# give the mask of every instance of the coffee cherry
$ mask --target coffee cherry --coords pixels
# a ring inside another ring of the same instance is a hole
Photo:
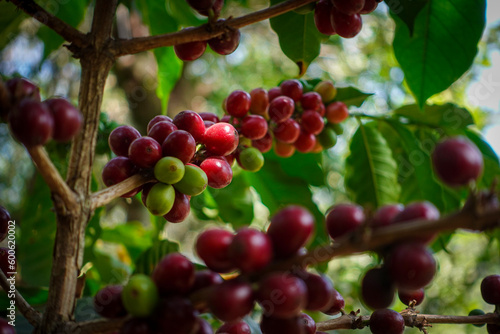
[[[218,116],[216,114],[209,112],[200,112],[199,114],[201,118],[205,121],[210,121],[214,123],[218,123],[220,121]]]
[[[254,229],[245,227],[238,230],[229,247],[229,257],[235,266],[236,265],[244,274],[262,269],[269,264],[272,257],[272,246],[270,238],[266,234]]]
[[[338,291],[334,289],[333,292],[332,299],[332,303],[330,307],[326,310],[321,311],[328,315],[335,315],[341,312],[345,305],[345,302],[343,297],[342,296]]]
[[[46,144],[52,137],[54,126],[54,119],[51,113],[45,104],[39,102],[33,99],[24,99],[19,103],[18,107],[10,112],[9,117],[9,124],[14,137],[27,147],[29,147]]]
[[[240,90],[233,91],[228,97],[225,104],[226,108],[226,112],[231,116],[240,118],[245,116],[250,109],[251,103],[251,95],[244,91]]]
[[[147,318],[132,318],[130,319],[125,322],[120,330],[119,334],[151,334],[155,333]]]
[[[157,183],[150,190],[147,196],[146,201],[146,206],[151,213],[152,214],[158,216],[162,216],[168,213],[172,208],[173,204],[175,200],[175,192],[173,186],[169,184]]]
[[[440,215],[439,211],[432,203],[425,201],[421,202],[415,202],[408,205],[398,214],[393,218],[393,223],[399,223],[410,222],[416,220],[435,220],[439,219]],[[436,234],[430,234],[430,235],[412,239],[416,241],[420,241],[425,243],[429,243],[435,238]]]
[[[318,92],[313,91],[303,94],[300,100],[301,107],[305,110],[309,110],[318,111],[321,107],[322,103],[322,99]]]
[[[338,101],[336,102],[330,103],[326,108],[325,112],[325,116],[330,123],[337,124],[345,120],[349,115],[348,107],[342,102]]]
[[[243,321],[239,321],[237,322],[225,323],[214,333],[219,334],[251,334],[251,330],[249,325],[245,322]]]
[[[268,113],[271,120],[277,123],[282,122],[291,117],[295,109],[295,105],[294,100],[287,96],[279,96],[272,100],[269,105]]]
[[[291,334],[304,334],[308,333],[306,326],[307,325],[302,317],[298,316],[290,318],[284,319],[282,318],[270,317],[263,315],[260,325],[261,330],[263,334],[284,334],[282,333]]]
[[[301,129],[300,133],[297,139],[294,143],[294,148],[295,146],[296,150],[302,153],[307,153],[312,151],[315,146],[317,142],[316,138],[313,134],[308,132],[303,129]]]
[[[380,309],[373,312],[371,316],[369,321],[370,331],[374,334],[401,334],[404,332],[405,324],[404,319],[401,314],[395,311],[388,309]]]
[[[316,322],[308,315],[304,313],[301,313],[299,316],[300,319],[303,324],[305,330],[305,334],[315,334],[316,332]]]
[[[401,302],[406,305],[409,306],[411,302],[415,302],[414,306],[419,305],[423,302],[425,295],[424,289],[410,290],[400,290],[402,289],[398,290],[398,295]]]
[[[70,102],[62,98],[52,98],[43,102],[48,108],[52,114],[54,121],[54,127],[52,137],[55,141],[62,142],[70,141],[80,130],[83,122],[83,117],[78,109],[73,106]]]
[[[168,135],[177,130],[178,130],[176,126],[172,122],[168,121],[161,121],[156,123],[155,123],[148,132],[148,136],[156,140],[158,143],[163,144],[163,143],[168,136]]]
[[[381,267],[379,268],[373,268],[367,271],[361,281],[361,296],[365,305],[372,309],[383,309],[388,307],[393,303],[395,292],[395,286],[386,268]]]
[[[192,61],[197,59],[202,56],[206,49],[207,45],[207,41],[193,41],[195,42],[190,42],[179,44],[174,45],[174,52],[178,58],[184,61]]]
[[[198,318],[198,330],[194,333],[199,334],[212,334],[214,333],[212,328],[210,324],[205,320],[201,318]]]
[[[128,153],[130,144],[135,140],[141,137],[141,134],[134,128],[130,126],[124,125],[125,126],[120,126],[114,129],[110,134],[108,138],[108,142],[109,146],[113,153],[114,153],[118,156],[128,157]]]
[[[365,3],[362,9],[359,13],[360,14],[368,14],[373,12],[378,6],[378,2],[375,0],[365,0]]]
[[[0,247],[0,270],[4,272],[5,276],[8,273],[12,272],[16,272],[17,268],[17,262],[16,258],[11,255],[9,259],[9,249],[5,247]]]
[[[204,262],[208,268],[216,272],[220,272],[222,273],[234,271],[234,266],[229,256],[229,248],[234,236],[232,232],[220,229],[208,229],[200,234],[196,242],[196,251],[198,255]]]
[[[105,165],[102,171],[102,179],[105,185],[109,187],[122,181],[132,176],[139,171],[138,169],[132,162],[129,158],[121,156],[112,159]],[[122,197],[131,197],[139,192],[140,187],[121,196]]]
[[[224,0],[214,0],[212,5],[209,9],[205,10],[197,10],[200,15],[206,16],[210,16],[210,9],[212,10],[214,18],[219,16],[221,11],[224,4]]]
[[[224,122],[220,122],[212,126],[206,131],[203,142],[208,152],[213,155],[220,156],[225,156],[231,154],[237,148],[239,141],[239,137],[238,133],[234,127],[230,124]]]
[[[295,254],[310,238],[314,230],[314,217],[305,208],[298,206],[289,206],[277,212],[271,220],[267,233],[272,242],[273,248],[276,255],[280,257],[286,257]]]
[[[174,117],[173,122],[177,127],[179,129],[184,130],[190,133],[197,142],[202,142],[205,132],[205,126],[203,120],[200,115],[193,111],[189,110],[186,110],[179,113]]]
[[[205,288],[219,284],[223,282],[221,275],[213,271],[209,270],[202,270],[200,271],[196,271],[195,274],[195,279],[191,289],[191,292],[197,291]]]
[[[303,93],[303,87],[302,83],[298,80],[294,79],[289,79],[291,80],[286,80],[281,83],[280,86],[281,91],[282,95],[287,96],[291,98],[296,102],[300,101],[301,98]]]
[[[300,134],[300,125],[293,119],[289,118],[277,124],[273,130],[273,133],[276,139],[284,143],[294,143],[298,138]]]
[[[257,149],[253,147],[243,149],[238,155],[237,158],[239,164],[243,169],[255,172],[259,171],[263,167],[264,163],[264,158],[261,152]]]
[[[237,48],[239,44],[241,35],[239,29],[231,29],[222,34],[218,36],[208,40],[208,44],[213,51],[219,54],[224,55],[228,55],[234,52]]]
[[[232,182],[233,172],[230,165],[224,158],[220,157],[211,157],[206,159],[201,163],[200,168],[206,173],[208,181],[208,186],[218,189],[223,188],[227,186]]]
[[[500,275],[491,275],[484,278],[481,283],[481,292],[484,302],[495,305],[500,305]]]
[[[253,140],[257,140],[263,138],[267,134],[268,126],[267,122],[264,117],[257,115],[248,115],[243,118],[241,125],[240,131],[242,135],[249,139]]]
[[[332,130],[328,128],[324,128],[322,132],[318,134],[317,139],[317,140],[325,150],[335,146],[337,142],[337,134]]]
[[[154,167],[154,172],[155,178],[161,182],[168,184],[173,184],[179,182],[183,177],[185,173],[185,166],[183,162],[177,158],[169,156],[168,157],[164,157],[159,160]]]
[[[424,287],[432,281],[436,271],[436,263],[432,255],[422,243],[412,242],[397,245],[392,249],[386,263],[393,280],[399,288],[411,290],[416,290]]]
[[[163,257],[156,266],[152,274],[152,278],[161,294],[180,293],[182,294],[190,291],[195,279],[195,270],[194,266],[189,259],[179,253],[172,253]]]
[[[154,125],[160,122],[164,122],[163,121],[172,123],[172,119],[170,117],[163,115],[157,115],[150,120],[147,127],[147,131],[148,135]]]
[[[265,153],[271,150],[273,141],[271,136],[268,131],[265,136],[263,138],[256,140],[252,140],[252,147],[254,147],[258,149],[261,153]]]
[[[183,178],[178,182],[174,184],[175,189],[187,195],[191,196],[195,196],[200,194],[204,191],[208,184],[208,180],[207,176],[203,170],[197,166],[189,164],[185,166],[185,173]]]
[[[280,96],[282,96],[281,88],[279,87],[274,87],[268,90],[268,98],[269,102],[273,101],[276,98]]]
[[[323,118],[320,114],[313,110],[307,110],[302,114],[301,119],[301,123],[302,127],[306,132],[311,133],[315,135],[319,134],[323,129],[324,127],[324,122]]]
[[[298,278],[286,273],[276,273],[268,276],[260,281],[257,293],[257,300],[262,307],[265,315],[281,318],[288,318],[299,315],[302,309],[304,309],[307,303],[307,288],[304,282]]]
[[[32,99],[40,102],[41,100],[39,89],[34,83],[24,78],[13,78],[6,81],[5,85],[12,96],[12,99],[16,102],[20,101],[26,98]]]
[[[251,98],[250,111],[253,114],[264,116],[267,114],[267,110],[269,105],[269,100],[268,93],[265,89],[261,88],[254,88],[250,93]]]
[[[214,316],[225,322],[232,322],[240,319],[252,311],[254,306],[254,295],[250,284],[242,281],[230,280],[232,281],[226,281],[214,287],[211,292],[208,298],[208,306]]]
[[[274,147],[275,154],[281,157],[289,157],[293,155],[295,151],[295,147],[291,144],[288,144],[280,141],[276,141]]]
[[[395,217],[403,211],[404,207],[402,204],[392,204],[390,205],[386,205],[381,207],[377,210],[373,216],[370,221],[370,226],[373,228],[385,227],[391,225],[393,222]]]
[[[162,152],[163,156],[170,156],[175,157],[182,161],[186,165],[193,157],[196,151],[196,144],[195,140],[192,135],[188,132],[183,130],[177,130],[168,135],[164,141],[162,145]]]
[[[179,223],[184,221],[188,216],[190,212],[190,197],[182,193],[175,191],[175,199],[173,205],[171,209],[168,213],[163,216],[166,220],[172,223]]]
[[[331,13],[332,25],[336,33],[340,36],[344,38],[352,38],[356,36],[361,30],[362,26],[362,20],[360,14],[350,14],[352,15],[342,13],[334,8]]]
[[[3,241],[6,237],[8,233],[9,221],[12,221],[10,214],[7,210],[7,209],[2,206],[0,206],[0,241]]]
[[[122,294],[122,299],[125,309],[132,315],[138,317],[145,317],[151,315],[158,302],[158,291],[156,285],[150,277],[142,274],[136,274],[131,277],[123,289]]]
[[[334,288],[332,283],[326,276],[313,274],[309,274],[302,278],[307,287],[307,304],[305,309],[313,311],[317,311],[328,310],[332,306],[333,302]]]
[[[94,306],[95,311],[100,315],[107,318],[117,318],[125,316],[127,312],[123,304],[121,295],[123,290],[123,286],[119,285],[110,285],[105,287],[98,291],[93,300]]]
[[[154,139],[150,137],[145,136],[137,139],[132,142],[129,147],[129,153],[128,155],[131,161],[137,166],[143,168],[150,168],[154,167],[157,162],[161,159],[162,155],[162,148],[158,142]]]
[[[494,324],[487,324],[487,330],[488,334],[500,334],[500,325]]]
[[[328,213],[326,217],[326,223],[329,234],[331,238],[335,239],[340,237],[355,230],[362,225],[365,219],[363,208],[357,205],[351,204],[338,204],[331,209]]]
[[[3,334],[16,334],[16,331],[13,326],[10,325],[6,319],[0,318],[0,333]]]
[[[452,187],[457,187],[466,185],[472,181],[477,180],[482,172],[483,168],[483,161],[482,154],[474,144],[464,137],[456,137],[447,139],[437,145],[432,155],[432,159],[435,172],[444,183]]]
[[[321,81],[314,87],[314,91],[320,94],[323,103],[327,103],[331,101],[335,98],[337,94],[337,90],[334,85],[331,81]]]
[[[196,331],[199,325],[196,311],[190,301],[178,296],[174,296],[163,300],[159,303],[155,317],[161,334],[162,333],[177,334],[192,333]]]
[[[334,7],[340,12],[347,15],[350,15],[358,13],[363,9],[365,4],[365,0],[332,0]]]

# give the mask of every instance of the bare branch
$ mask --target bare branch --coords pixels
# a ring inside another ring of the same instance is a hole
[[[16,288],[15,293],[15,305],[29,322],[32,326],[37,327],[40,323],[42,318],[41,314],[32,307],[29,304],[18,291]],[[0,286],[8,293],[12,292],[11,288],[11,284],[1,269],[0,272]]]
[[[165,34],[153,36],[137,38],[126,40],[117,40],[112,47],[112,51],[116,57],[142,52],[161,47],[170,46],[182,43],[205,40],[215,37],[221,34],[229,28],[237,29],[261,21],[274,17],[300,7],[315,0],[289,0],[268,8],[235,18],[230,18],[226,20],[221,24],[211,25],[207,24],[197,27],[186,28],[174,33]]]
[[[77,206],[77,199],[76,195],[69,187],[63,179],[54,165],[51,160],[43,146],[35,146],[27,149],[34,163],[52,192],[58,194],[65,205],[67,210],[71,210]]]
[[[94,210],[97,208],[107,204],[113,200],[137,188],[146,183],[151,182],[155,180],[153,176],[149,173],[150,174],[137,174],[121,182],[110,187],[104,189],[91,195],[91,209]]]
[[[86,35],[66,23],[50,13],[38,5],[32,0],[8,0],[22,10],[27,14],[53,30],[67,41],[80,48],[87,45]]]
[[[97,334],[114,333],[122,327],[123,323],[127,321],[131,317],[123,317],[125,318],[113,319],[101,319],[76,323],[72,323],[68,324],[66,333],[87,334]]]
[[[106,42],[110,40],[112,29],[114,15],[116,11],[118,0],[97,0],[96,3],[92,25],[91,32],[96,47],[101,48]]]

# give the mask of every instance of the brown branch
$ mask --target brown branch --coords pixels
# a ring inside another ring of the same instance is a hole
[[[84,34],[60,19],[48,12],[37,4],[32,0],[8,0],[22,10],[27,14],[53,30],[67,41],[81,48],[87,45],[87,40],[85,34]]]
[[[29,304],[18,291],[19,290],[15,289],[15,305],[28,321],[32,326],[37,327],[40,323],[42,318],[41,314],[32,307]],[[0,285],[9,295],[12,291],[11,288],[11,284],[1,269],[0,272]]]
[[[91,31],[91,35],[94,40],[94,46],[98,49],[104,46],[105,43],[109,42],[111,35],[114,15],[116,11],[118,0],[97,0],[95,6],[93,19]]]
[[[185,28],[177,32],[146,37],[135,38],[127,40],[117,40],[112,47],[112,51],[116,57],[142,52],[161,47],[170,46],[182,43],[205,40],[218,36],[228,29],[236,29],[280,15],[316,0],[288,0],[273,6],[240,17],[227,19],[221,24],[210,25],[206,24],[196,27]]]
[[[66,332],[68,333],[85,334],[97,334],[114,333],[122,327],[123,323],[127,321],[131,317],[123,317],[125,318],[113,319],[101,319],[95,320],[76,323],[72,323],[68,324]]]
[[[137,174],[121,182],[110,187],[104,189],[91,195],[91,209],[94,210],[99,207],[103,206],[109,203],[113,200],[141,186],[156,179],[149,173],[147,174]]]
[[[73,210],[77,205],[77,199],[76,195],[69,187],[63,179],[54,165],[51,160],[43,146],[35,146],[27,149],[32,159],[38,170],[53,193],[58,195],[65,205],[67,210]]]
[[[409,308],[401,312],[401,314],[405,320],[405,325],[408,327],[415,327],[420,328],[429,327],[429,324],[500,324],[500,315],[496,313],[489,313],[484,315],[466,316],[435,315],[423,314],[419,314]],[[316,325],[317,331],[325,331],[343,329],[360,329],[369,325],[370,316],[360,316],[350,313],[352,314],[345,314],[337,318],[319,322]]]

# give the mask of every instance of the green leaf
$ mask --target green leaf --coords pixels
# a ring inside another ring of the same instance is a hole
[[[484,139],[480,134],[470,129],[465,129],[464,132],[468,139],[472,141],[476,145],[483,155],[484,167],[483,173],[479,182],[479,186],[482,188],[489,188],[494,181],[500,174],[500,164],[499,159],[495,152],[491,147]]]
[[[406,24],[399,17],[393,16],[396,23],[396,30],[393,44],[395,55],[404,72],[406,81],[421,108],[429,97],[446,89],[462,75],[471,65],[477,52],[477,45],[482,35],[485,23],[485,0],[472,1],[468,0],[432,0],[419,13],[416,18],[414,31],[412,36]]]
[[[458,107],[458,106],[451,103],[440,105],[425,105],[423,111],[415,104],[407,105],[393,111],[396,116],[404,117],[413,123],[435,127],[445,127],[453,129],[461,129],[474,124],[474,121],[471,114],[467,109]]]
[[[118,243],[124,245],[133,261],[135,261],[144,250],[151,247],[152,243],[151,239],[152,231],[144,229],[142,223],[135,221],[125,223],[112,228],[106,228],[102,230],[101,239],[104,241]]]
[[[280,46],[286,56],[297,64],[299,68],[299,77],[303,75],[312,61],[320,54],[321,42],[325,39],[325,35],[322,35],[317,29],[314,22],[314,15],[312,12],[305,15],[298,14],[293,12],[289,12],[270,19],[271,27],[278,34]],[[271,6],[283,1],[271,0]]]
[[[185,0],[170,0],[166,2],[166,7],[168,12],[170,16],[176,18],[180,26],[186,27],[189,26],[198,26],[204,23],[206,23],[206,19],[201,19],[196,15],[194,11]]]
[[[166,107],[168,103],[168,97],[175,84],[180,77],[182,69],[182,62],[177,57],[172,47],[155,48],[154,53],[158,66],[158,82],[157,93],[162,102],[162,110],[166,111]],[[177,31],[179,27],[177,20],[168,13],[165,1],[149,0],[138,0],[136,3],[143,16],[143,22],[148,25],[152,34],[163,34]]]
[[[337,90],[337,94],[334,101],[340,101],[344,103],[348,106],[353,106],[360,107],[366,99],[374,94],[371,93],[365,93],[353,87],[338,87]]]
[[[309,184],[317,187],[325,185],[323,171],[321,167],[322,163],[322,153],[315,154],[311,153],[304,154],[299,152],[288,158],[284,159],[279,157],[272,150],[264,155],[266,162],[270,160],[274,160],[278,162],[285,173],[290,176],[300,178],[304,180]]]
[[[157,263],[167,254],[177,252],[179,251],[179,244],[168,240],[161,240],[143,252],[138,258],[136,262],[136,267],[134,273],[142,273],[148,275],[150,275],[154,269]]]
[[[385,0],[393,15],[397,15],[401,20],[405,22],[411,32],[413,31],[414,25],[415,20],[418,14],[431,0]]]
[[[361,124],[352,138],[350,146],[350,154],[346,161],[346,171],[345,182],[347,189],[351,192],[356,203],[374,208],[390,203],[395,203],[399,200],[400,189],[397,180],[398,171],[397,166],[390,149],[386,141],[379,131],[371,124]]]
[[[3,49],[9,42],[17,37],[17,32],[21,23],[27,16],[16,8],[16,6],[11,3],[4,1],[0,1],[0,49]]]

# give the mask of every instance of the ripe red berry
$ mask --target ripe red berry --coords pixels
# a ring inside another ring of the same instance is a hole
[[[230,280],[232,281],[226,281],[214,287],[211,292],[208,298],[208,305],[213,315],[223,321],[228,322],[239,320],[252,311],[254,306],[254,294],[250,284],[242,281]]]
[[[279,96],[272,100],[269,106],[268,113],[271,120],[277,123],[283,122],[291,116],[294,112],[295,106],[294,100],[287,96]]]
[[[78,109],[73,106],[70,102],[62,98],[52,98],[43,102],[48,108],[52,114],[54,121],[54,128],[52,136],[55,141],[64,142],[71,140],[80,130],[82,125],[83,117]]]
[[[270,238],[265,234],[255,229],[245,227],[238,230],[229,247],[229,257],[236,266],[244,273],[248,273],[262,269],[269,264],[272,257],[272,246]]]
[[[173,122],[177,127],[179,129],[184,130],[190,133],[197,142],[201,142],[205,133],[205,126],[203,120],[200,115],[193,111],[189,110],[184,110],[179,113],[174,117]]]
[[[314,20],[316,27],[320,33],[327,35],[335,35],[336,33],[333,27],[331,19],[331,13],[333,9],[333,3],[329,0],[321,0],[316,3],[316,6],[314,12]]]
[[[308,314],[302,313],[298,316],[301,321],[303,325],[304,329],[304,334],[315,334],[316,332],[316,323]]]
[[[496,305],[500,305],[500,275],[491,275],[484,278],[481,283],[481,293],[484,301],[490,304]]]
[[[259,115],[263,116],[267,114],[267,110],[269,105],[269,98],[268,93],[265,89],[261,88],[254,88],[250,93],[251,98],[250,111],[253,114]]]
[[[20,101],[25,98],[33,99],[37,101],[41,100],[39,89],[34,83],[24,78],[11,78],[13,79],[7,80],[5,84],[14,101]]]
[[[239,44],[241,35],[239,29],[231,29],[221,35],[208,40],[208,44],[213,51],[219,54],[224,55],[228,55],[234,52],[237,48]]]
[[[290,144],[279,141],[276,141],[275,143],[274,150],[276,154],[277,155],[281,157],[289,157],[293,155],[295,151],[295,148],[293,144]]]
[[[257,140],[263,138],[267,134],[268,126],[267,122],[264,117],[257,115],[248,115],[243,118],[241,125],[240,131],[242,135],[249,139],[253,140]]]
[[[235,90],[227,97],[225,105],[226,107],[226,111],[230,116],[241,118],[245,116],[248,112],[250,108],[251,104],[251,95],[244,91],[240,90]]]
[[[366,306],[372,309],[383,309],[389,307],[393,302],[395,294],[395,286],[386,268],[382,267],[374,268],[368,270],[363,277],[361,283],[361,296],[363,301]]]
[[[436,263],[433,256],[422,243],[414,242],[407,243],[396,245],[391,251],[386,263],[392,279],[399,288],[413,290],[419,289],[424,287],[432,281],[436,271]]]
[[[349,115],[348,107],[342,102],[339,101],[331,103],[326,107],[325,113],[325,116],[330,123],[336,124],[340,123],[346,119]]]
[[[439,219],[440,215],[439,211],[432,203],[425,201],[421,202],[415,202],[408,205],[398,214],[393,218],[393,223],[397,223],[410,222],[416,220],[435,220]],[[413,238],[413,240],[420,241],[425,243],[429,243],[435,238],[436,234],[430,234],[430,235],[417,238]]]
[[[162,155],[162,148],[158,142],[154,139],[150,137],[145,136],[135,140],[130,144],[129,151],[128,155],[131,161],[137,166],[143,168],[150,168],[154,167],[157,162],[161,159]]]
[[[343,307],[344,309],[345,303],[344,299],[342,296],[338,291],[334,289],[332,299],[332,303],[330,307],[326,310],[321,311],[328,315],[335,315],[342,311]]]
[[[152,274],[152,278],[161,293],[165,294],[170,293],[185,293],[190,291],[195,279],[195,271],[194,266],[191,261],[180,253],[172,253],[163,257],[156,266]]]
[[[186,0],[190,7],[191,7],[197,11],[208,11],[212,6],[214,1],[212,0]]]
[[[437,145],[432,155],[432,159],[435,172],[444,183],[450,186],[455,187],[463,186],[473,181],[478,179],[483,169],[483,161],[482,154],[474,144],[464,137],[457,137],[447,139]]]
[[[45,104],[39,102],[33,99],[24,99],[19,103],[18,107],[9,113],[9,122],[11,130],[16,139],[18,140],[27,147],[29,147],[46,144],[52,137],[54,129],[54,120],[53,116]]]
[[[243,321],[239,321],[237,322],[225,323],[214,333],[219,334],[251,334],[251,330],[249,325],[245,322]]]
[[[409,306],[411,302],[415,302],[414,306],[419,305],[421,304],[425,296],[425,292],[424,289],[410,290],[398,289],[398,294],[399,298],[403,304]]]
[[[297,139],[294,143],[294,146],[297,150],[298,151],[302,153],[306,153],[311,152],[314,148],[317,142],[317,140],[314,134],[308,132],[303,129],[301,129],[300,133]]]
[[[193,333],[196,329],[198,325],[197,311],[194,308],[190,301],[181,297],[175,296],[161,300],[160,304],[158,305],[156,313],[154,317],[161,333],[173,333],[171,334]]]
[[[0,333],[5,334],[16,334],[16,331],[14,327],[10,325],[8,321],[2,318],[0,318]]]
[[[352,204],[338,204],[331,209],[328,213],[326,217],[326,223],[329,235],[332,239],[338,238],[348,233],[353,231],[363,224],[365,217],[362,207]]]
[[[134,128],[130,126],[124,125],[125,126],[120,126],[114,129],[110,134],[108,138],[108,142],[109,146],[113,153],[114,153],[118,156],[128,157],[129,145],[135,140],[141,137],[141,134]]]
[[[216,114],[208,112],[202,112],[198,114],[200,115],[200,117],[205,121],[210,121],[214,123],[218,123],[220,121],[218,116]]]
[[[331,308],[334,302],[334,289],[333,284],[329,278],[325,276],[313,274],[309,274],[302,278],[307,287],[307,304],[305,309],[313,311],[326,311]]]
[[[182,222],[186,219],[190,212],[190,196],[184,194],[176,190],[175,191],[175,199],[173,205],[171,209],[168,213],[163,216],[166,220],[172,223],[178,223]]]
[[[280,257],[285,257],[293,255],[309,240],[314,230],[314,218],[311,213],[304,208],[299,206],[288,206],[274,215],[268,229],[267,234],[271,240],[275,254]]]
[[[347,15],[350,15],[358,13],[363,9],[365,4],[365,0],[332,0],[334,7],[340,12]]]
[[[302,83],[298,80],[294,79],[284,80],[280,85],[280,87],[282,95],[287,96],[291,98],[296,102],[300,101],[301,98],[303,93],[303,87]]]
[[[138,167],[128,158],[120,156],[112,159],[105,165],[102,171],[102,178],[105,185],[109,187],[122,181],[130,177],[138,172]],[[139,192],[140,187],[121,196],[122,197],[131,197]]]
[[[198,255],[205,263],[209,269],[218,272],[229,272],[234,270],[234,266],[229,256],[229,247],[234,237],[232,233],[228,231],[220,229],[208,229],[200,234],[196,242],[196,251]]]
[[[359,13],[360,14],[368,14],[373,12],[378,6],[378,1],[374,0],[365,0],[365,3],[362,9]]]
[[[232,169],[228,162],[222,157],[210,157],[201,162],[200,168],[206,173],[208,180],[208,185],[213,188],[219,189],[227,186],[231,183],[233,175]]]
[[[231,124],[220,122],[212,126],[206,131],[203,142],[208,152],[212,155],[221,156],[225,156],[230,154],[234,152],[238,145],[239,141],[239,136],[237,131]]]
[[[274,87],[268,90],[268,98],[269,102],[270,102],[276,98],[280,96],[282,96],[281,88],[279,87]]]
[[[301,119],[301,125],[304,130],[309,133],[311,133],[315,135],[319,134],[323,129],[324,127],[324,122],[323,118],[320,114],[313,110],[307,110],[302,114]]]
[[[124,286],[118,285],[110,285],[105,287],[98,291],[93,300],[94,306],[95,311],[100,315],[107,318],[117,318],[125,316],[127,313],[122,301],[121,294]]]
[[[258,149],[260,152],[265,153],[269,151],[272,147],[272,145],[273,141],[271,136],[268,131],[265,136],[263,138],[256,140],[252,140],[252,146]]]
[[[193,42],[190,42],[174,45],[174,52],[178,58],[184,61],[192,61],[197,59],[202,56],[206,49],[207,45],[207,41],[197,41]]]
[[[12,221],[10,214],[7,210],[7,209],[2,206],[0,206],[0,241],[3,241],[6,237],[8,233],[9,221]]]
[[[176,130],[167,136],[162,145],[162,152],[163,156],[172,156],[177,158],[186,164],[192,159],[196,151],[196,144],[195,140],[191,134],[186,131],[182,130]]]
[[[275,273],[266,277],[259,282],[259,287],[257,293],[257,300],[263,309],[264,315],[280,318],[289,318],[299,315],[302,309],[304,309],[307,303],[307,288],[304,282],[299,278],[287,273]]]
[[[354,14],[350,15],[342,13],[334,8],[331,13],[332,25],[336,33],[340,36],[344,38],[352,38],[356,36],[361,30],[362,26],[362,19],[360,14]]]
[[[179,129],[172,122],[168,121],[161,121],[156,123],[152,126],[148,132],[148,136],[154,139],[161,145],[170,133],[171,133],[175,131]]]
[[[164,121],[168,122],[172,122],[172,120],[170,117],[163,115],[157,115],[150,120],[147,127],[147,130],[148,136],[151,129],[156,123]]]
[[[303,94],[300,100],[300,103],[304,111],[305,110],[311,110],[318,111],[321,107],[321,105],[323,105],[322,99],[320,94],[314,91]]]
[[[370,225],[372,228],[376,228],[388,226],[392,224],[396,216],[403,211],[404,207],[402,204],[392,204],[390,205],[386,205],[381,207],[377,210],[373,216],[370,221]]]
[[[221,275],[213,271],[209,270],[203,270],[199,271],[195,271],[195,280],[193,285],[191,291],[192,292],[222,283],[223,281]]]
[[[289,118],[277,124],[276,125],[273,130],[273,133],[276,139],[284,143],[288,143],[290,144],[296,141],[300,134],[300,125],[293,119]]]
[[[210,8],[213,12],[214,17],[218,17],[220,15],[220,11],[221,11],[224,4],[224,0],[214,0],[212,5],[209,9],[205,10],[197,10],[199,14],[205,16],[209,16],[210,14],[209,10]]]
[[[402,334],[405,328],[405,324],[404,319],[401,314],[395,311],[388,309],[380,309],[373,312],[371,316],[369,321],[370,331],[374,334]]]

